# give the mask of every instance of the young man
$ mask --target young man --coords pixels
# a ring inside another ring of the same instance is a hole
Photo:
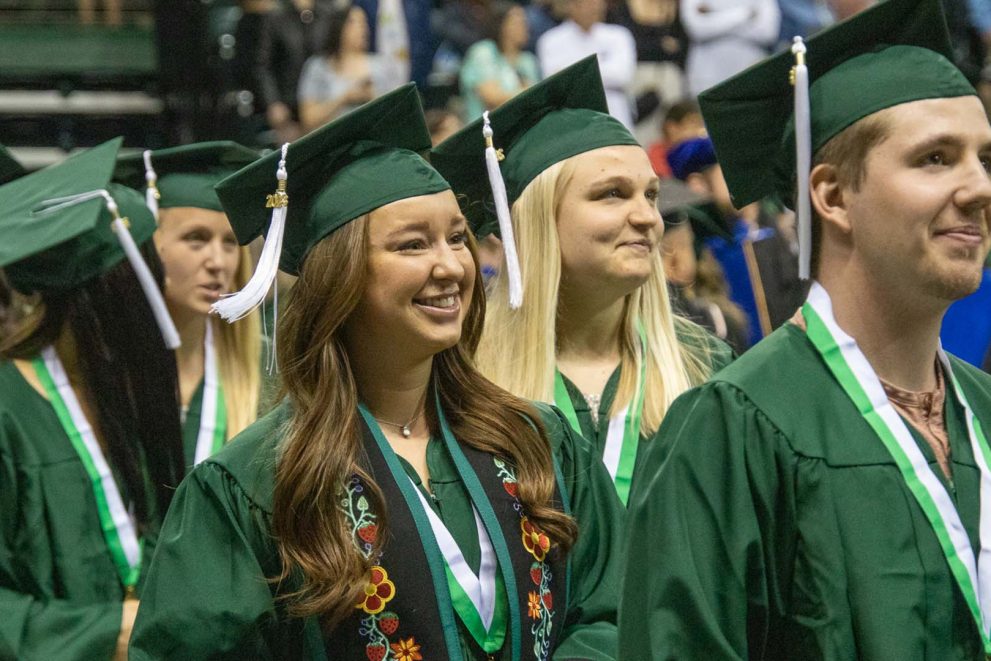
[[[991,128],[973,89],[946,57],[951,51],[938,0],[889,0],[808,41],[813,168],[797,175],[809,179],[818,238],[812,291],[800,314],[706,384],[675,401],[656,440],[639,465],[630,502],[627,566],[620,613],[621,658],[910,661],[986,659],[991,608],[991,453],[983,430],[991,430],[991,377],[940,351],[937,333],[948,304],[977,288],[989,246]],[[773,191],[790,194],[795,180],[792,140],[791,55],[784,53],[702,95],[702,109],[736,203],[742,205]]]

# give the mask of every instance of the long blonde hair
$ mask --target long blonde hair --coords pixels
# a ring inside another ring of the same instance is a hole
[[[528,185],[512,207],[512,220],[524,286],[524,303],[518,311],[509,309],[507,278],[500,273],[492,284],[485,327],[477,355],[478,369],[496,384],[525,399],[553,402],[557,347],[556,326],[561,270],[557,211],[568,183],[573,175],[575,156],[547,168]],[[619,335],[621,339],[621,378],[610,416],[621,410],[633,399],[640,363],[638,322],[642,324],[647,340],[646,354],[647,364],[642,429],[647,437],[655,432],[673,400],[684,391],[708,378],[712,368],[702,329],[672,313],[660,252],[656,250],[651,277],[635,291],[626,296]],[[689,348],[677,340],[676,327],[682,334],[699,338]]]
[[[261,382],[260,371],[261,336],[260,313],[256,310],[235,323],[229,324],[212,315],[208,320],[213,326],[221,382],[223,387],[227,422],[226,441],[231,439],[256,419],[258,411]],[[233,278],[232,291],[238,291],[244,287],[253,272],[252,259],[248,247],[239,247],[240,259]]]

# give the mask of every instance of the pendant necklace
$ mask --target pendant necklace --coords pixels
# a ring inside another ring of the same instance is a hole
[[[409,421],[404,424],[391,422],[375,417],[375,420],[380,423],[391,427],[399,429],[404,438],[410,438],[412,432],[411,427],[421,416],[424,412],[422,408],[420,408]]]

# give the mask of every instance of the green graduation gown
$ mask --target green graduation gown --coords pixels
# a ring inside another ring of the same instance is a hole
[[[163,529],[158,552],[150,570],[131,645],[131,659],[248,658],[256,659],[299,658],[305,653],[301,623],[286,618],[274,601],[275,588],[264,580],[278,571],[278,555],[270,533],[273,482],[280,428],[289,412],[285,403],[253,425],[217,455],[197,466],[178,490]],[[560,415],[542,408],[562,474],[571,510],[582,531],[571,553],[570,607],[553,658],[603,660],[618,658],[615,619],[618,600],[618,552],[623,536],[623,511],[609,478],[590,445],[572,432]],[[437,503],[432,503],[476,572],[481,559],[469,497],[442,443],[430,440],[426,455]],[[487,658],[459,621],[461,649],[472,659]]]
[[[123,589],[103,535],[91,483],[85,469],[49,402],[27,383],[13,362],[1,361],[0,370],[0,578],[0,659],[52,661],[67,660],[108,660],[113,656],[121,625]],[[150,558],[154,547],[156,529],[144,531],[144,558]]]
[[[629,542],[620,615],[621,659],[721,659],[910,661],[984,659],[980,637],[930,525],[885,447],[845,394],[801,329],[787,323],[708,383],[680,397],[668,413],[657,442],[648,449],[633,483],[628,523]],[[952,495],[975,549],[979,543],[979,477],[959,404],[948,392],[945,413],[952,457]],[[985,430],[991,425],[991,377],[951,357],[954,371]],[[943,475],[928,444],[912,430],[934,473]]]
[[[597,418],[598,422],[593,419],[588,403],[581,391],[572,381],[562,374],[562,378],[581,428],[581,435],[593,442],[600,458],[604,454],[609,424],[609,414],[617,392],[621,376],[621,366],[618,366],[608,379],[601,395]],[[715,373],[733,361],[735,355],[727,344],[699,328],[704,335],[698,336],[689,335],[679,327],[678,340],[698,355],[707,356],[711,366],[711,372]],[[642,436],[637,447],[635,466],[640,464],[644,453],[644,449],[650,440]],[[700,346],[701,341],[705,342],[706,346]]]

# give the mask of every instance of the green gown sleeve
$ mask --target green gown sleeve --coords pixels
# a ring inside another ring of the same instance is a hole
[[[789,521],[790,489],[777,478],[792,471],[784,465],[793,460],[783,436],[736,388],[724,383],[711,383],[684,394],[670,408],[655,443],[650,444],[634,478],[628,513],[628,542],[620,608],[620,659],[704,659],[708,661],[763,658],[770,613],[782,612],[780,590],[767,568],[776,565],[775,553],[787,553],[787,543],[771,549],[761,539],[789,539],[786,531],[774,530],[777,521]]]
[[[271,590],[258,559],[266,557],[266,543],[257,531],[270,529],[255,518],[269,516],[252,502],[231,475],[213,461],[205,461],[194,469],[179,487],[163,526],[154,560],[147,577],[131,643],[129,658],[133,660],[196,659],[261,659],[282,658],[302,644],[288,639],[286,628],[278,626]]]
[[[108,660],[113,656],[120,630],[122,607],[119,600],[94,601],[45,598],[47,587],[37,584],[51,573],[54,562],[43,531],[53,522],[45,521],[38,480],[39,473],[15,460],[9,449],[17,444],[8,443],[5,419],[0,421],[0,615],[0,659],[57,661]],[[32,530],[39,534],[25,533]]]
[[[605,468],[591,444],[573,431],[560,412],[553,408],[554,414],[546,413],[544,417],[563,475],[564,489],[579,530],[578,538],[570,554],[571,569],[568,612],[552,658],[560,661],[576,659],[603,661],[626,657],[617,657],[617,606],[619,599],[621,548],[624,537],[625,511]]]

